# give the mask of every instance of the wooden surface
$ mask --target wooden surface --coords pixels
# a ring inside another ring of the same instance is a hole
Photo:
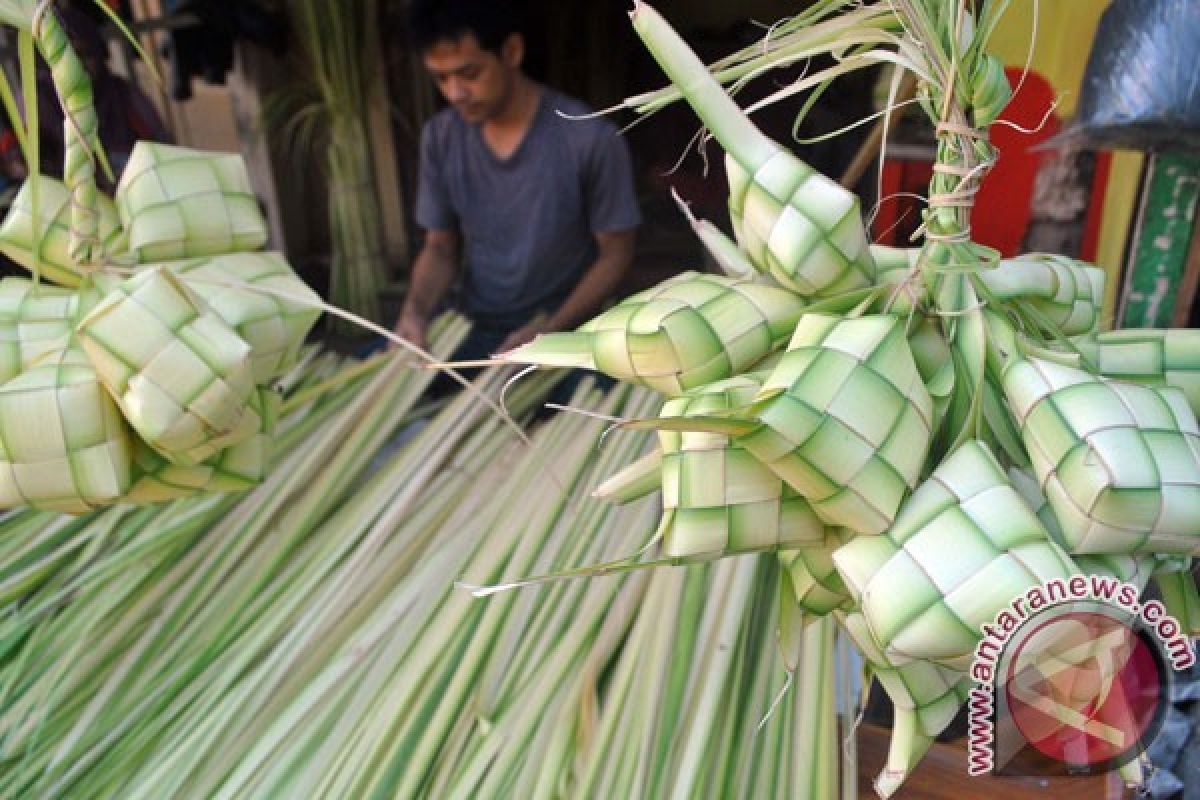
[[[894,800],[1060,800],[1123,800],[1134,797],[1136,793],[1125,789],[1118,776],[1062,777],[1053,778],[987,777],[973,778],[967,774],[966,739],[949,744],[936,743],[901,790],[893,796]],[[885,728],[863,724],[858,730],[859,786],[859,800],[877,800],[872,783],[885,762],[889,733]]]

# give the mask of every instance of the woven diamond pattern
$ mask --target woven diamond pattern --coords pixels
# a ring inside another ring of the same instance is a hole
[[[1026,590],[1054,579],[1069,577],[1076,569],[1068,556],[1051,539],[984,444],[971,440],[948,457],[905,503],[891,528],[882,536],[856,538],[834,553],[835,561],[877,644],[896,664],[908,659],[923,659],[966,671],[984,626]]]
[[[1150,577],[1160,564],[1160,557],[1152,554],[1135,555],[1123,554],[1076,554],[1071,557],[1081,573],[1113,576],[1144,588]],[[1042,494],[1036,478],[1026,470],[1013,467],[1007,471],[1011,483],[1057,544],[1064,546],[1061,527],[1053,510]]]
[[[200,493],[239,491],[254,487],[264,479],[273,449],[273,436],[281,405],[279,393],[261,387],[252,394],[247,413],[243,417],[243,424],[237,433],[243,440],[220,451],[200,463],[190,466],[182,466],[172,463],[140,441],[135,444],[133,484],[124,498],[125,502],[140,504],[159,503]],[[250,430],[249,437],[243,436],[246,429]]]
[[[887,761],[876,782],[877,793],[884,797],[891,796],[925,754],[935,738],[951,724],[971,690],[971,681],[963,672],[946,668],[924,660],[912,660],[897,664],[876,646],[861,613],[841,614],[843,628],[858,647],[894,706],[892,734]]]
[[[709,433],[664,431],[659,434],[662,453],[663,548],[665,557],[722,555],[820,543],[825,541],[825,526],[816,517],[808,503],[742,447],[732,443],[728,436]],[[746,375],[712,384],[665,403],[660,416],[666,418],[701,416],[737,409],[751,401],[759,389],[761,376]]]
[[[1147,552],[1192,554],[1200,540],[1200,430],[1182,392],[1170,387],[1159,389],[1107,380],[1078,369],[1033,359],[1014,362],[1004,373],[1004,388],[1041,488],[1059,520],[1065,545],[1074,553],[1132,553]]]
[[[75,347],[43,355],[32,367],[0,386],[0,507],[25,506],[68,513],[83,513],[117,501],[128,487],[131,479],[132,434],[85,354]]]
[[[1096,367],[1101,374],[1115,379],[1157,387],[1173,386],[1183,391],[1194,414],[1200,415],[1200,329],[1126,329],[1095,334],[1075,340],[1074,344]]]
[[[140,271],[108,294],[81,322],[77,329],[84,349],[130,423],[144,441],[174,463],[185,465],[195,464],[236,441],[254,384],[250,364],[250,347],[219,317],[208,309],[169,271],[161,268]],[[140,336],[128,336],[130,329],[142,332]]]
[[[875,267],[869,250],[857,197],[781,148],[756,169],[742,165],[730,154],[725,158],[730,187],[729,208],[734,231],[743,250],[757,267],[773,276],[780,284],[806,296],[822,297],[867,286],[874,282]]]
[[[217,154],[142,141],[136,144],[117,187],[116,202],[121,221],[128,233],[128,247],[142,263],[259,249],[267,240],[266,225],[257,203],[242,156],[235,154]]]
[[[82,291],[62,288],[47,284],[38,285],[24,278],[8,277],[0,281],[0,383],[10,380],[45,354],[64,350],[70,342],[76,321],[99,300],[99,293],[93,290]]]
[[[754,415],[761,426],[736,440],[766,464],[811,503],[818,516],[831,525],[845,526],[858,533],[878,533],[888,528],[907,490],[915,486],[931,440],[932,400],[916,369],[900,319],[888,315],[848,319],[820,314],[804,315],[787,350],[764,384]]]
[[[965,673],[922,660],[909,660],[895,664],[875,643],[865,619],[861,613],[848,613],[842,619],[843,626],[873,670],[898,712],[916,714],[921,732],[928,737],[936,737],[952,722],[960,706],[969,694],[970,681]]]
[[[1085,262],[1059,255],[1035,253],[1001,261],[998,268],[979,272],[984,284],[1002,299],[1023,299],[1069,336],[1088,333],[1096,329],[1103,307],[1105,284],[1105,272]]]
[[[803,301],[789,291],[751,281],[686,272],[627,299],[582,326],[577,332],[546,334],[508,355],[512,360],[525,363],[551,363],[538,352],[567,342],[574,351],[571,363],[601,371],[613,377],[644,385],[674,398],[690,390],[743,372],[785,343],[802,311]]]
[[[272,380],[293,364],[305,338],[320,315],[320,297],[298,278],[280,253],[234,253],[162,264],[171,270],[214,312],[233,328],[251,347],[251,358],[255,382],[261,384]]]
[[[70,194],[63,182],[40,175],[37,180],[36,230],[33,179],[27,180],[18,192],[0,228],[0,251],[19,265],[34,272],[36,254],[42,277],[64,286],[79,286],[84,272],[70,257]],[[118,253],[125,249],[125,239],[113,201],[98,192],[96,203],[98,234],[104,253]]]

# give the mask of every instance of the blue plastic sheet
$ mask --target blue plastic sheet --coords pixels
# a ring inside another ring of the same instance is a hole
[[[1064,137],[1095,147],[1152,150],[1200,150],[1200,0],[1114,0],[1100,21],[1083,81],[1077,118]]]

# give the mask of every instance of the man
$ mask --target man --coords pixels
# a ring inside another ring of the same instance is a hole
[[[458,360],[479,359],[514,348],[543,332],[573,329],[596,313],[616,287],[631,263],[635,228],[640,222],[627,147],[609,121],[568,119],[590,113],[583,104],[532,80],[521,70],[526,47],[511,4],[497,0],[414,0],[410,21],[414,39],[428,71],[450,106],[427,122],[422,132],[415,219],[425,232],[424,244],[413,265],[410,286],[395,332],[419,346],[426,346],[426,328],[461,276],[459,307],[475,323],[470,339],[454,356]]]

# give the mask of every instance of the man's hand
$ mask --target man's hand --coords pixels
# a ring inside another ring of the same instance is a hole
[[[412,267],[411,280],[400,316],[394,328],[394,333],[423,350],[428,350],[427,332],[431,318],[436,314],[441,301],[458,271],[458,236],[454,231],[428,230],[425,234],[425,242]]]
[[[396,334],[422,350],[428,350],[427,331],[429,322],[426,318],[405,306],[394,328]],[[393,348],[397,346],[395,342],[389,342],[389,346]]]
[[[504,340],[498,349],[496,353],[505,353],[530,341],[537,336],[550,331],[544,319],[535,319],[514,331]]]

